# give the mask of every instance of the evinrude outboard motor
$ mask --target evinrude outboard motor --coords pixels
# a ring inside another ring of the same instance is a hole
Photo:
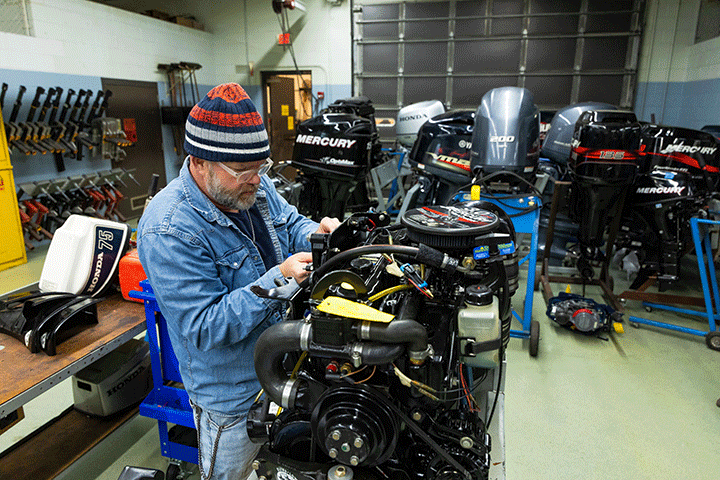
[[[579,224],[578,236],[580,251],[577,267],[584,279],[589,280],[594,274],[590,261],[599,259],[599,248],[604,242],[603,236],[610,220],[621,213],[625,196],[636,175],[638,168],[638,160],[637,151],[640,146],[640,126],[633,112],[609,110],[584,111],[576,123],[573,136],[569,168],[572,181],[570,204],[570,217]]]
[[[415,201],[415,205],[446,205],[460,187],[468,185],[471,181],[470,166],[471,144],[475,113],[470,110],[454,110],[436,116],[424,123],[418,132],[418,136],[409,155],[409,164],[417,171],[420,190]]]
[[[683,128],[650,124],[643,124],[640,152],[641,167],[624,208],[623,221],[617,244],[618,248],[626,248],[637,253],[641,263],[641,269],[631,288],[638,288],[650,275],[657,274],[660,290],[679,278],[679,260],[691,240],[689,220],[694,216],[705,216],[708,203],[720,180],[720,149],[710,133]]]
[[[371,168],[382,162],[381,146],[374,118],[374,106],[366,96],[338,100],[330,105],[317,116],[298,124],[293,156],[292,165],[298,169],[298,179],[303,185],[298,207],[300,212],[318,221],[324,216],[343,218],[346,210],[356,205],[363,209],[367,209],[369,205],[365,178]]]
[[[399,144],[408,150],[412,148],[417,138],[418,132],[424,123],[432,118],[445,112],[444,104],[437,100],[429,100],[408,105],[400,109],[397,115],[396,128],[396,137]]]
[[[465,204],[447,207],[410,209],[401,217],[401,226],[389,224],[390,218],[383,213],[353,214],[330,235],[313,237],[313,257],[322,259],[306,284],[300,286],[300,317],[272,325],[259,337],[255,351],[255,368],[268,401],[256,403],[248,414],[248,434],[253,442],[264,443],[254,461],[258,477],[308,480],[350,478],[376,479],[485,480],[491,467],[491,441],[488,433],[492,404],[480,385],[489,380],[492,391],[499,386],[504,345],[508,342],[511,290],[506,265],[515,241],[510,218],[477,205]],[[269,413],[270,399],[284,409],[277,415]],[[256,291],[277,299],[276,291]]]
[[[484,95],[476,113],[472,140],[471,171],[474,176],[480,174],[499,187],[501,182],[511,188],[523,183],[518,178],[524,178],[532,183],[540,152],[539,134],[540,130],[540,116],[539,111],[533,100],[533,94],[525,88],[513,87],[503,87],[490,90]]]

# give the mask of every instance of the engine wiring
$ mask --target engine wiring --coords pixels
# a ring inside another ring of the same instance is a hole
[[[396,376],[400,379],[401,384],[410,388],[412,386],[416,387],[419,392],[435,401],[439,401],[441,400],[434,394],[438,392],[431,387],[410,378],[406,375],[393,363],[394,372]]]
[[[464,398],[466,399],[468,406],[470,412],[480,413],[480,409],[478,404],[468,387],[467,382],[465,378],[464,371],[464,364],[460,363],[458,366],[460,382],[464,393]]]

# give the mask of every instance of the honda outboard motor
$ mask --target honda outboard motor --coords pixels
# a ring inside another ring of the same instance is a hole
[[[396,137],[399,144],[409,150],[412,148],[417,138],[418,132],[424,123],[432,118],[445,112],[444,104],[437,100],[429,100],[408,105],[400,109],[397,115],[396,130]]]
[[[418,171],[418,181],[421,186],[415,205],[426,205],[447,204],[458,189],[471,183],[470,162],[472,136],[475,112],[468,110],[454,110],[434,117],[423,124],[418,133],[418,137],[409,155],[410,165]]]
[[[584,112],[576,123],[572,141],[572,148],[569,164],[570,175],[572,182],[570,205],[570,217],[579,224],[578,238],[581,249],[577,267],[584,279],[589,280],[594,276],[590,261],[599,257],[599,247],[604,243],[603,235],[611,219],[621,213],[625,196],[636,175],[638,168],[637,150],[640,146],[640,126],[633,112],[625,111],[600,110]]]
[[[717,189],[720,176],[720,151],[712,135],[705,132],[683,128],[649,124],[642,125],[640,155],[641,165],[639,174],[633,185],[624,209],[623,222],[617,243],[618,247],[636,251],[641,261],[641,269],[631,288],[638,288],[650,275],[657,274],[660,289],[679,278],[679,260],[691,240],[689,219],[694,216],[703,216],[710,197]]]
[[[371,101],[366,97],[354,97],[335,101],[317,116],[298,124],[293,156],[292,165],[298,169],[299,179],[303,186],[298,207],[300,212],[318,221],[324,216],[343,218],[346,210],[353,205],[360,205],[364,210],[369,204],[365,182],[365,178],[370,169],[381,161],[381,147],[374,119],[374,108]]]
[[[540,116],[539,111],[533,100],[533,94],[527,89],[516,87],[502,87],[491,90],[484,95],[475,115],[475,123],[472,139],[471,168],[473,175],[481,173],[484,178],[492,175],[490,182],[505,182],[511,186],[520,185],[519,177],[532,181],[538,162],[540,147],[539,139],[540,125]],[[503,172],[510,173],[502,176]]]

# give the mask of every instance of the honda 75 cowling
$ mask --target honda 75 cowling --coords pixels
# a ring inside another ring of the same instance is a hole
[[[258,296],[288,300],[288,320],[271,326],[260,337],[255,348],[255,368],[264,392],[248,414],[248,432],[252,441],[263,444],[253,463],[259,477],[315,480],[344,478],[371,479],[479,480],[488,478],[493,452],[489,430],[501,383],[504,350],[509,338],[511,313],[510,300],[517,287],[517,258],[512,220],[493,204],[480,201],[456,205],[417,208],[406,211],[399,222],[392,225],[386,213],[355,213],[330,234],[313,234],[313,273],[300,286],[292,282],[272,290],[253,289]]]

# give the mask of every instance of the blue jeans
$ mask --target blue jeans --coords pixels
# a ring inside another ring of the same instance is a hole
[[[198,441],[199,469],[203,480],[246,480],[252,471],[251,464],[261,445],[252,443],[247,435],[246,422],[246,416],[230,416],[208,411],[197,406],[193,405],[195,423],[198,435]]]

